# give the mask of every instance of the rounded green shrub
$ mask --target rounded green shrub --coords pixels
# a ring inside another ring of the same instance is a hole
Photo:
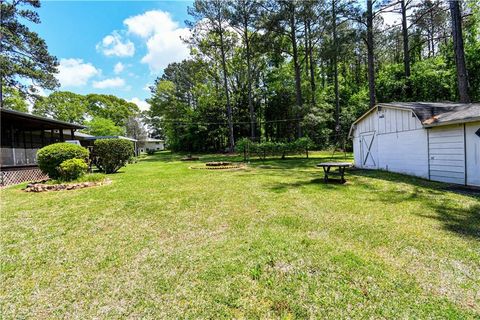
[[[85,160],[81,159],[73,158],[75,159],[70,159],[63,161],[60,165],[58,169],[60,175],[60,179],[64,181],[71,181],[77,179],[85,174],[88,170],[88,166]]]
[[[117,171],[122,167],[126,165],[128,161],[134,154],[134,146],[132,142],[124,139],[100,139],[95,141],[93,150],[94,156],[95,165],[102,171],[106,173],[113,173]]]
[[[57,179],[61,177],[58,168],[62,162],[66,160],[73,159],[80,159],[85,162],[88,160],[89,154],[88,150],[78,145],[67,143],[55,143],[42,148],[37,152],[37,162],[39,167],[42,172],[46,174],[52,179]]]

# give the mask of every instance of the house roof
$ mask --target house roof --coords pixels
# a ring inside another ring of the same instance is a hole
[[[122,139],[131,141],[135,142],[138,140],[122,136],[96,136],[86,135],[82,137],[84,141],[85,140],[91,140],[108,139]]]
[[[394,102],[390,103],[381,103],[377,106],[389,107],[412,110],[421,122],[424,127],[428,127],[458,123],[469,122],[480,120],[480,103],[472,103],[468,104],[462,103],[414,102]]]
[[[1,113],[2,123],[15,123],[16,126],[20,125],[27,130],[54,129],[81,129],[85,128],[84,126],[67,122],[57,120],[17,111],[2,108],[0,109]]]
[[[165,141],[161,139],[147,138],[143,140],[139,140],[139,141],[146,142],[163,142]]]

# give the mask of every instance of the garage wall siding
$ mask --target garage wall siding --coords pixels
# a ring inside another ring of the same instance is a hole
[[[465,184],[465,152],[464,148],[465,144],[464,135],[464,125],[459,125],[436,127],[429,129],[429,152],[430,180],[460,184]]]

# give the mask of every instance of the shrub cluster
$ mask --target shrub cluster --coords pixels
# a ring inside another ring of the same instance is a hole
[[[237,151],[244,154],[244,158],[250,157],[251,155],[255,155],[264,160],[268,157],[273,157],[277,156],[283,159],[288,155],[299,154],[304,153],[308,159],[308,154],[309,150],[315,146],[313,142],[309,137],[304,137],[291,142],[253,142],[247,138],[244,138],[238,141],[236,145]]]
[[[62,162],[59,166],[58,170],[63,181],[70,181],[78,179],[86,173],[88,169],[87,163],[82,159],[73,158],[75,159],[69,159]]]
[[[156,150],[154,149],[147,149],[146,152],[148,155],[154,155],[156,152]]]
[[[108,174],[117,172],[119,169],[127,164],[130,158],[134,157],[134,146],[132,142],[124,139],[100,139],[95,141],[93,150],[94,156],[94,162],[97,167],[103,172]]]
[[[67,143],[55,143],[42,148],[37,152],[37,162],[39,167],[41,171],[48,175],[52,179],[64,179],[62,171],[60,170],[60,166],[64,161],[72,159],[77,159],[85,163],[85,166],[88,160],[89,154],[88,150],[78,145]]]

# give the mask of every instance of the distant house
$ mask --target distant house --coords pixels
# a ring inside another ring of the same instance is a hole
[[[413,102],[411,103],[381,103],[370,110],[353,123],[350,132],[350,136],[353,140],[355,166],[360,168],[373,169],[379,169],[413,175],[436,181],[474,186],[480,186],[480,104],[436,103]]]
[[[76,139],[78,139],[81,145],[87,148],[92,147],[93,149],[94,142],[95,140],[106,139],[121,139],[130,141],[133,142],[135,155],[138,155],[139,153],[138,145],[138,141],[135,139],[122,136],[95,136],[79,132],[75,134]]]
[[[165,144],[164,140],[160,139],[146,138],[148,139],[143,140],[139,140],[139,145],[141,145],[142,146],[138,148],[140,152],[145,152],[148,150],[154,150],[158,151],[166,149],[165,148]]]
[[[0,178],[0,185],[4,185],[18,183],[31,180],[46,178],[37,166],[36,154],[39,149],[47,145],[68,140],[75,140],[76,130],[85,128],[84,126],[37,116],[30,114],[4,109],[0,109],[1,123],[1,145]]]

